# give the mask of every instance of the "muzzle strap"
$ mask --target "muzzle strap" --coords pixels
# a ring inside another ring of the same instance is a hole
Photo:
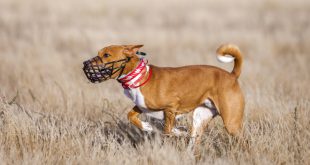
[[[141,52],[137,51],[136,54],[139,55],[145,56],[148,55],[144,52]]]

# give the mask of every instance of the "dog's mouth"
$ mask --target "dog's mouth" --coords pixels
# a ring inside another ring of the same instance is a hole
[[[83,65],[83,70],[87,78],[93,83],[98,83],[111,79],[112,76],[118,72],[119,72],[117,78],[122,74],[126,64],[130,59],[131,58],[127,58],[111,62],[105,63],[98,63],[98,61],[101,61],[102,62],[100,57],[98,56],[95,57],[83,62],[84,66]],[[115,65],[119,63],[121,64],[119,65]]]

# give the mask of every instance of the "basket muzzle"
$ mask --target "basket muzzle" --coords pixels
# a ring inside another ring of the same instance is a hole
[[[107,81],[105,80],[111,79],[112,76],[118,72],[119,72],[117,78],[122,74],[126,64],[130,59],[131,58],[127,58],[119,60],[106,63],[103,63],[102,59],[98,56],[95,57],[83,62],[84,66],[83,65],[83,70],[87,78],[93,83]],[[102,63],[97,63],[100,62]],[[117,64],[120,63],[119,65]]]

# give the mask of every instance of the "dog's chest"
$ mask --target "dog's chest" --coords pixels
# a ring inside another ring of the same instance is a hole
[[[164,119],[164,116],[163,111],[158,111],[154,112],[147,109],[147,107],[145,103],[145,99],[141,91],[140,92],[140,88],[134,88],[132,89],[124,89],[124,94],[134,102],[136,106],[138,106],[140,110],[148,116],[158,119]]]
[[[144,97],[140,90],[140,88],[135,88],[131,89],[124,89],[124,94],[134,102],[136,106],[137,105],[140,108],[145,108],[145,109],[147,108],[145,102]]]

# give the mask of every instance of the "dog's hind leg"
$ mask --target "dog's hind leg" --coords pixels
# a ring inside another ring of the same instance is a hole
[[[220,114],[222,118],[223,122],[228,133],[234,136],[240,135],[238,134],[241,133],[243,119],[244,107],[244,99],[243,95],[240,90],[240,89],[236,90],[232,91],[234,92],[227,91],[224,93],[219,101],[220,103]]]
[[[128,114],[128,118],[131,123],[137,127],[144,131],[148,131],[149,132],[153,131],[153,129],[151,125],[147,122],[145,122],[141,121],[138,117],[142,112],[136,105]]]
[[[217,114],[216,109],[212,109],[205,106],[200,106],[196,108],[193,113],[193,120],[192,124],[191,135],[188,148],[195,151],[194,152],[195,156],[199,158],[200,156],[199,148],[198,147],[201,141],[201,136],[202,136],[205,129],[210,120]]]

